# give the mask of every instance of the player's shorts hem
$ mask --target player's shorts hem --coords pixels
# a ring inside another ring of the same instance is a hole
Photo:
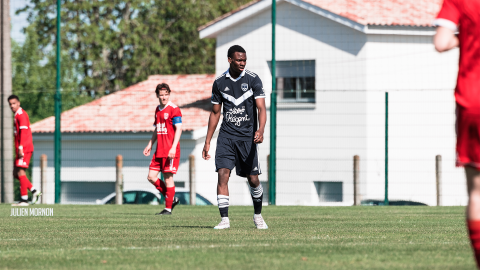
[[[20,168],[28,169],[29,167],[30,166],[20,165],[15,165],[15,167]]]
[[[245,177],[250,176],[261,175],[261,172],[253,173],[246,174],[242,172],[237,172],[236,175],[240,177],[247,178]]]
[[[161,170],[162,169],[149,167],[149,170],[156,171],[160,172]]]
[[[160,172],[164,173],[170,173],[175,174],[178,172],[176,171],[172,171],[167,170],[163,171]]]
[[[457,160],[456,162],[456,166],[459,167],[470,167],[480,171],[480,163],[473,162],[471,161],[467,161],[469,162]]]

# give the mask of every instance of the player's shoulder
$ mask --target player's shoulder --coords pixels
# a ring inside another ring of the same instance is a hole
[[[170,100],[167,105],[168,107],[169,105],[172,109],[176,109],[179,107],[172,102]]]
[[[219,82],[221,79],[225,77],[228,72],[228,70],[226,71],[219,76],[215,79],[215,82]]]
[[[26,110],[25,112],[21,107],[16,111],[14,116],[16,117],[20,117],[27,116]]]
[[[257,78],[258,76],[257,74],[247,69],[245,69],[245,75],[253,78]]]

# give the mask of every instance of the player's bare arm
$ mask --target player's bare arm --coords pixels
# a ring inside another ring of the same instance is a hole
[[[149,156],[153,145],[156,142],[157,138],[157,129],[156,126],[153,132],[152,137],[143,152],[143,153],[145,156]]]
[[[452,49],[459,46],[459,42],[458,38],[453,30],[445,27],[441,26],[437,28],[433,41],[435,48],[438,52],[444,52]]]
[[[222,104],[213,104],[211,113],[210,114],[209,118],[207,135],[202,153],[202,158],[206,160],[209,160],[211,156],[208,154],[211,140],[218,124],[221,114],[221,110]]]
[[[255,100],[257,109],[258,111],[259,129],[255,132],[254,139],[254,143],[255,143],[259,144],[263,142],[264,138],[264,132],[267,118],[266,113],[265,99],[263,98],[259,98]]]
[[[170,159],[174,159],[176,154],[176,149],[181,136],[182,130],[182,124],[177,124],[175,125],[176,129],[175,132],[174,141],[170,150],[169,149],[168,158]]]

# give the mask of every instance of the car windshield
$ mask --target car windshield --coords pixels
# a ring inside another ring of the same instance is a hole
[[[136,199],[137,193],[136,191],[127,191],[129,192],[124,192],[123,197],[123,204],[134,204],[136,203]],[[114,196],[106,203],[109,204],[115,204],[115,202],[116,196]]]
[[[179,198],[180,204],[185,205],[189,205],[190,203],[190,193],[188,192],[183,191],[181,192],[177,192],[176,191],[175,196]],[[196,196],[196,205],[200,206],[205,205],[212,205],[209,201],[197,193]]]
[[[139,200],[139,204],[145,204],[158,205],[159,203],[158,199],[153,193],[149,192],[140,192]]]

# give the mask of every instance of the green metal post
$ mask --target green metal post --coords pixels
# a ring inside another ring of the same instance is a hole
[[[384,203],[385,205],[389,205],[388,194],[388,92],[386,92],[385,95],[385,194]]]
[[[56,82],[55,105],[55,122],[54,143],[55,183],[55,203],[60,203],[61,187],[61,180],[60,176],[61,168],[61,129],[60,125],[61,121],[61,94],[60,90],[61,86],[61,70],[60,66],[61,62],[60,37],[61,29],[61,0],[57,0],[57,24],[56,47]]]
[[[275,47],[275,37],[276,15],[276,0],[272,0],[272,12],[271,16],[272,24],[272,63],[271,61],[272,69],[272,91],[271,95],[270,118],[270,157],[269,180],[269,204],[274,205],[276,204],[276,118],[277,104],[276,81],[276,70]]]

